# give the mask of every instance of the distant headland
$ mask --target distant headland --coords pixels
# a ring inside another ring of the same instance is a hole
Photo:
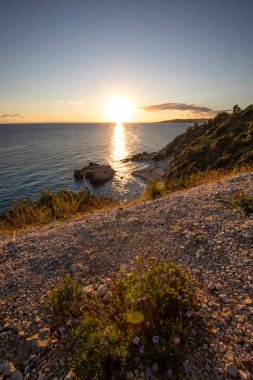
[[[178,119],[164,120],[159,122],[162,123],[203,123],[207,121],[209,119],[207,118],[196,118],[198,119],[194,118],[196,119]]]

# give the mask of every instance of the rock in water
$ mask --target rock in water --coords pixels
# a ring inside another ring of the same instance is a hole
[[[82,169],[78,169],[74,171],[74,177],[77,179],[83,179],[84,174],[84,170]]]
[[[92,184],[101,184],[112,178],[115,172],[110,165],[100,165],[96,163],[92,162],[90,162],[88,166],[86,166],[82,169],[78,169],[74,171],[74,177],[77,179],[82,179],[85,174],[85,178],[89,179]]]
[[[85,173],[85,177],[89,179],[92,184],[100,184],[105,182],[113,177],[114,173],[114,171],[110,165],[97,165],[99,164],[94,165],[94,163],[88,165],[90,166],[85,167],[84,169]]]

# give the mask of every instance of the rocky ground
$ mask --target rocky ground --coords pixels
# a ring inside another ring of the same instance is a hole
[[[91,271],[91,281],[98,285],[121,266],[132,266],[131,260],[137,255],[166,257],[172,257],[189,271],[199,283],[199,307],[197,312],[203,322],[194,328],[186,350],[186,356],[192,364],[191,380],[253,379],[253,216],[246,216],[238,209],[230,205],[228,201],[236,190],[253,194],[253,174],[243,174],[225,181],[206,185],[151,201],[91,215],[58,225],[52,224],[46,227],[30,231],[15,237],[1,237],[0,245],[0,378],[16,380],[29,379],[74,379],[71,369],[71,352],[64,353],[64,340],[50,337],[48,326],[40,303],[42,296],[64,276],[79,271]],[[131,378],[143,378],[142,373],[127,375]]]

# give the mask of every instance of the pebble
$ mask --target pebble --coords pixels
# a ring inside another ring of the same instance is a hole
[[[20,371],[17,370],[17,371],[11,374],[10,379],[13,380],[23,380],[23,376]]]
[[[230,362],[226,365],[225,370],[225,372],[226,374],[232,376],[230,377],[236,378],[237,376],[237,370],[238,372],[237,366],[234,362]]]
[[[101,285],[98,289],[96,293],[96,294],[98,298],[102,298],[105,294],[107,292],[108,288],[107,284],[103,284],[105,285]]]

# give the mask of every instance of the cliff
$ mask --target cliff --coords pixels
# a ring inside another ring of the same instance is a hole
[[[203,171],[211,169],[232,168],[237,165],[245,165],[253,163],[253,105],[249,105],[246,109],[242,110],[237,106],[235,106],[232,115],[225,112],[218,113],[215,117],[200,125],[195,125],[187,129],[185,133],[181,134],[156,154],[154,158],[156,161],[169,160],[170,162],[165,175],[166,179],[178,178],[184,175],[188,175],[199,171]]]

